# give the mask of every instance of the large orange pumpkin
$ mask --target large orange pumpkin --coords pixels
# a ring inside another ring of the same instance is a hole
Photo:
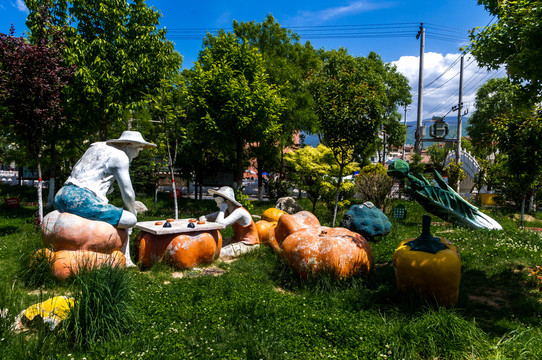
[[[81,250],[83,251],[63,250],[57,251],[55,252],[45,248],[36,251],[31,258],[35,259],[44,258],[51,259],[53,274],[60,279],[66,279],[73,274],[77,274],[82,268],[93,269],[105,266],[118,266],[125,267],[126,262],[125,256],[119,251],[114,251],[110,254],[106,254],[98,252]]]
[[[222,245],[222,236],[218,230],[190,233],[190,235],[171,234],[167,235],[154,235],[146,232],[142,232],[136,237],[139,241],[139,263],[143,266],[150,266],[154,263],[163,259],[175,266],[182,269],[190,268],[198,264],[207,263],[211,262],[219,256]]]
[[[310,275],[317,275],[321,273],[328,273],[339,278],[345,278],[361,272],[368,273],[373,265],[373,255],[369,244],[361,235],[344,228],[332,228],[319,226],[303,228],[288,235],[282,242],[282,257],[303,279],[307,279]]]
[[[269,231],[269,245],[275,250],[280,251],[284,239],[291,234],[301,229],[320,226],[319,220],[311,212],[305,211],[301,211],[293,215],[291,215],[286,213],[281,215],[274,230]]]
[[[111,225],[105,222],[86,219],[76,215],[68,213],[61,213],[55,210],[44,217],[41,227],[42,241],[46,247],[51,247],[55,250],[88,250],[103,253],[111,253],[116,250],[121,250],[123,245],[127,238],[127,233],[125,229],[118,229]]]

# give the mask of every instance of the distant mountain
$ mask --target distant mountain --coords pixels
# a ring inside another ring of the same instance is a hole
[[[415,137],[416,121],[407,121],[407,131],[406,144],[414,146],[415,142]],[[448,124],[449,128],[448,136],[445,138],[456,138],[457,132],[457,117],[451,117],[444,120]],[[315,147],[319,145],[319,139],[317,135],[310,135],[304,134],[304,144],[309,145]],[[469,123],[469,117],[462,117],[462,136],[464,137],[468,136],[466,129]],[[426,134],[425,138],[429,139],[429,127],[432,123],[431,119],[426,119],[422,122],[426,127]],[[424,142],[424,148],[429,147],[432,143],[428,142]]]
[[[406,145],[415,145],[415,137],[416,121],[407,121],[407,130]],[[457,117],[445,118],[445,122],[449,125],[449,130],[448,134],[445,138],[451,139],[457,137]],[[469,117],[462,117],[462,137],[468,136],[466,129],[469,123]],[[426,135],[424,138],[428,139],[432,138],[429,135],[429,127],[432,123],[431,119],[426,119],[422,122],[426,127]],[[429,147],[432,143],[428,142],[424,142],[424,148]]]

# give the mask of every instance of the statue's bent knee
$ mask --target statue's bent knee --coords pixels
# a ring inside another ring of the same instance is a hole
[[[128,211],[124,210],[122,213],[121,217],[117,226],[119,228],[130,228],[134,226],[137,222],[137,216],[132,213]]]

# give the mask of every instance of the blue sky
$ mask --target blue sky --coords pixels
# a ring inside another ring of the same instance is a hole
[[[259,2],[239,0],[223,1],[181,1],[147,0],[147,4],[154,7],[162,13],[161,26],[168,28],[170,39],[184,58],[183,67],[190,68],[197,59],[205,29],[231,28],[232,20],[261,22],[270,12],[283,27],[290,27],[302,36],[302,41],[308,40],[317,48],[333,49],[344,46],[354,56],[365,56],[371,51],[375,51],[387,62],[393,62],[403,74],[408,77],[413,90],[413,103],[407,117],[408,121],[416,119],[419,48],[419,40],[415,39],[420,22],[426,23],[424,82],[427,88],[424,92],[424,118],[429,118],[433,115],[444,115],[457,101],[459,81],[459,67],[458,63],[429,87],[427,86],[458,59],[460,47],[468,43],[468,30],[478,26],[486,26],[493,18],[475,0],[389,1],[385,0],[289,1],[280,0]],[[24,23],[27,14],[23,0],[0,0],[0,32],[7,33],[12,22],[18,36],[26,30]],[[474,110],[473,103],[475,90],[489,78],[496,75],[503,76],[504,71],[488,74],[478,67],[474,60],[467,57],[465,61],[464,100],[470,111]],[[192,28],[193,39],[184,39]],[[367,37],[369,32],[374,37]]]

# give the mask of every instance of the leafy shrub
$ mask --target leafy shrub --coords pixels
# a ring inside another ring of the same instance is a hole
[[[235,192],[235,198],[246,210],[250,212],[252,211],[254,207],[248,195],[243,194],[241,189],[236,189]]]
[[[411,156],[411,161],[409,162],[410,172],[414,174],[420,173],[421,175],[425,170],[426,164],[422,162],[422,158],[419,154],[415,153]]]
[[[363,201],[369,201],[371,202],[385,213],[387,210],[391,201],[389,194],[391,193],[393,182],[391,178],[387,174],[386,170],[383,165],[379,164],[365,166],[362,170],[361,169],[359,176],[355,177],[355,194]]]
[[[290,192],[289,193],[290,184],[287,180],[281,179],[278,177],[270,177],[264,181],[264,188],[269,199],[275,201],[281,197],[289,196]]]
[[[335,200],[337,185],[336,180],[328,177],[328,181],[323,183],[324,186],[322,192],[321,198],[328,210],[333,211],[335,204]],[[343,181],[341,185],[339,194],[338,211],[343,211],[349,207],[351,203],[350,201],[354,195],[354,184],[348,181]]]
[[[456,163],[454,159],[451,160],[451,161],[444,169],[448,177],[448,184],[451,188],[455,190],[461,181],[465,179],[466,175],[465,176],[465,172],[462,168],[462,163],[460,162]]]
[[[66,321],[64,334],[66,340],[76,348],[88,348],[100,341],[108,341],[118,338],[132,330],[135,325],[135,310],[132,300],[133,294],[130,273],[119,267],[104,266],[94,270],[83,270],[75,275],[74,283],[77,289],[75,295],[75,305]]]

